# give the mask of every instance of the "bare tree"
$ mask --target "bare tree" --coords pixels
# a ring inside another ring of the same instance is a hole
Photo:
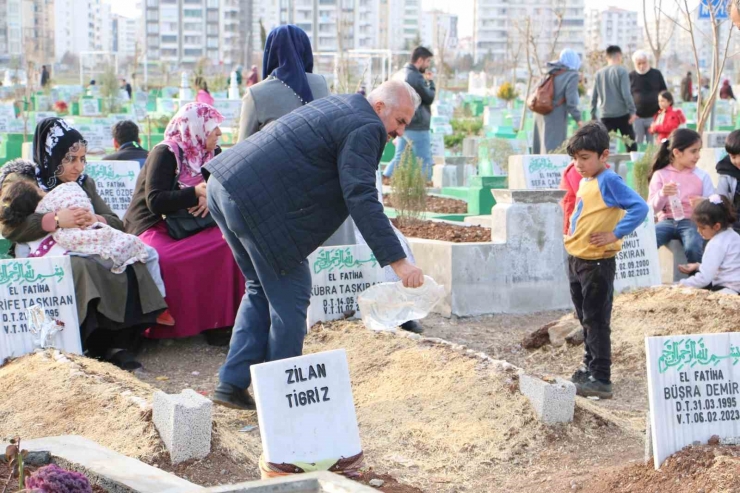
[[[654,34],[651,34],[647,14],[647,0],[642,1],[644,26],[647,40],[653,54],[656,68],[659,66],[663,52],[675,32],[676,23],[674,18],[663,13],[662,5],[664,0],[653,0],[653,17],[652,21],[654,26]],[[664,14],[667,18],[666,21],[672,21],[667,25],[669,26],[665,34],[661,30],[661,21]]]
[[[437,65],[439,69],[437,84],[438,89],[442,89],[446,87],[447,77],[447,66],[446,62],[447,48],[449,38],[447,29],[441,26],[437,26],[437,38],[436,57],[438,61]]]

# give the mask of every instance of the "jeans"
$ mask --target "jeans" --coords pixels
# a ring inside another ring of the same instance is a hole
[[[411,142],[412,147],[415,157],[422,160],[422,170],[427,180],[431,180],[432,176],[433,159],[431,153],[431,139],[429,130],[406,130],[403,136],[396,140],[397,144],[394,157],[383,173],[387,177],[391,177],[395,168],[400,162],[402,154],[405,149],[407,144],[407,140]]]
[[[585,345],[584,364],[594,378],[606,382],[610,382],[611,355],[610,327],[616,267],[616,258],[593,260],[586,260],[575,257],[568,256],[568,271],[571,295],[578,318],[583,328],[585,337]]]
[[[667,245],[672,239],[679,239],[683,245],[685,254],[689,263],[694,263],[701,262],[703,252],[704,242],[698,232],[695,224],[689,219],[684,219],[677,222],[672,219],[665,219],[656,224],[655,228],[658,248]]]
[[[653,124],[653,118],[640,118],[638,117],[633,124],[636,136],[635,140],[637,144],[644,144],[642,143],[653,144],[653,134],[648,132],[649,127]]]
[[[623,136],[627,136],[634,141],[635,139],[635,134],[633,125],[629,123],[630,115],[628,114],[622,117],[606,118],[602,118],[601,120],[609,132],[615,131],[619,132]],[[632,152],[637,151],[637,147],[635,143],[630,146],[626,146],[628,152]]]
[[[216,179],[212,178],[208,183],[207,191],[208,205],[210,211],[232,250],[235,259],[246,280],[246,291],[240,305],[234,325],[227,358],[219,373],[220,381],[245,390],[251,383],[250,365],[302,355],[303,343],[307,328],[307,312],[310,301],[311,281],[310,269],[306,260],[285,275],[277,274],[260,251],[254,236],[233,199]]]

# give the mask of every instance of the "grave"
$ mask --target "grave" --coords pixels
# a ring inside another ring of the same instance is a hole
[[[570,157],[566,155],[517,155],[509,157],[509,180],[508,185],[510,190],[537,190],[558,189],[560,184],[563,172],[568,165],[572,161]]]
[[[469,186],[471,177],[477,175],[477,168],[475,164],[476,157],[464,156],[446,157],[444,164],[435,164],[433,168],[433,175],[432,179],[434,188],[457,187]]]
[[[702,135],[702,148],[724,148],[726,138],[730,132],[726,131],[704,131]]]
[[[562,238],[562,210],[559,203],[565,192],[558,190],[537,191],[536,190],[491,190],[496,202],[491,214],[492,243],[456,243],[434,240],[408,238],[417,263],[429,276],[446,287],[446,295],[435,310],[445,316],[471,316],[495,313],[524,313],[568,308],[571,304],[566,269],[566,255]]]
[[[431,133],[431,152],[433,157],[441,157],[441,164],[444,164],[445,154],[444,135],[437,133]]]
[[[122,219],[130,204],[135,190],[136,182],[140,169],[139,163],[135,161],[91,161],[86,162],[85,170],[86,174],[95,181],[98,193],[108,206]]]
[[[227,127],[238,126],[241,113],[241,100],[215,99],[213,106],[223,115],[224,119],[223,126]]]
[[[101,114],[100,100],[96,98],[84,98],[80,100],[80,116],[97,116]]]
[[[264,461],[270,463],[295,465],[307,472],[327,470],[341,459],[356,458],[361,459],[362,449],[352,393],[349,370],[345,350],[339,349],[250,366],[255,400],[256,401]]]
[[[48,316],[63,323],[65,327],[53,336],[54,347],[67,352],[78,354],[82,352],[71,262],[68,256],[4,260],[0,260],[0,338],[0,362],[9,357],[17,357],[32,352],[36,347],[34,340],[35,336],[28,327],[27,310],[33,306],[41,306]]]
[[[620,293],[628,290],[645,287],[661,285],[661,273],[652,208],[645,219],[635,231],[623,238],[621,251],[616,256],[616,274],[614,284],[614,293]]]
[[[651,421],[654,465],[657,470],[666,458],[694,442],[706,443],[715,434],[721,439],[740,438],[740,333],[731,333],[678,336],[646,337],[646,344],[648,387]]]
[[[342,246],[320,247],[309,256],[308,260],[311,271],[312,279],[311,299],[308,311],[308,327],[318,322],[341,319],[345,317],[345,313],[354,312],[353,315],[359,316],[359,307],[357,303],[357,296],[363,291],[373,285],[385,281],[385,276],[383,270],[369,247],[365,245],[346,245]]]

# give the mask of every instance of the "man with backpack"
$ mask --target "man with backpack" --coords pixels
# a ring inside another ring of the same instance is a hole
[[[606,127],[609,132],[616,131],[629,138],[634,142],[626,149],[631,152],[637,150],[634,128],[632,124],[637,119],[636,108],[631,91],[631,85],[628,71],[622,65],[623,58],[621,48],[617,46],[609,46],[606,50],[606,55],[608,62],[608,66],[598,71],[595,76],[594,86],[591,105],[591,113],[593,121],[597,119],[597,106],[601,121]]]

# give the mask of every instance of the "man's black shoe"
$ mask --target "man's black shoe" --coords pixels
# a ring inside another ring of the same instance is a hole
[[[590,372],[584,367],[579,367],[573,374],[570,379],[572,383],[577,384],[582,384],[588,381],[590,376]]]
[[[591,376],[585,383],[576,383],[577,395],[584,397],[598,397],[601,399],[612,399],[612,386],[611,382],[605,382],[601,380],[595,379]]]
[[[254,400],[250,395],[246,389],[239,389],[238,387],[220,381],[213,394],[212,401],[215,403],[229,408],[243,410],[256,410],[256,404]]]
[[[403,330],[418,334],[422,334],[424,330],[422,326],[416,320],[412,320],[404,323],[400,326]]]

